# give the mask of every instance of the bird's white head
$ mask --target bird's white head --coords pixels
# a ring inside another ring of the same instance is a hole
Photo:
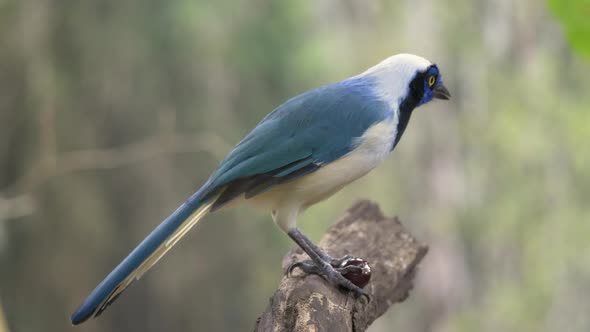
[[[391,105],[392,108],[398,111],[404,106],[408,108],[410,112],[414,108],[430,101],[434,98],[443,99],[450,99],[450,94],[443,84],[441,75],[437,66],[428,60],[419,56],[410,54],[397,54],[386,59],[359,75],[362,77],[370,77],[376,80],[375,92],[378,96]]]

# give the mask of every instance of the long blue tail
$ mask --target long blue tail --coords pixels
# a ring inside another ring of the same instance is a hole
[[[158,226],[111,272],[92,292],[77,310],[71,315],[71,320],[74,325],[80,324],[92,316],[99,316],[133,281],[138,279],[152,266],[194,225],[208,213],[216,197],[204,202],[198,199],[199,191],[188,200],[169,216]]]

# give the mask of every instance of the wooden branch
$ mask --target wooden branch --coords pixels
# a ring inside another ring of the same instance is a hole
[[[342,218],[330,228],[318,244],[335,258],[348,254],[362,258],[369,262],[372,270],[371,280],[365,288],[372,298],[370,303],[355,299],[353,295],[343,292],[330,286],[320,277],[313,275],[306,276],[284,277],[265,311],[257,320],[255,331],[271,331],[275,332],[290,331],[364,331],[376,319],[388,310],[390,306],[407,298],[411,289],[417,265],[427,252],[427,247],[416,240],[413,236],[406,232],[397,218],[385,218],[376,203],[362,200],[350,208]],[[283,263],[284,270],[293,262],[309,258],[299,249],[294,249],[285,256]]]
[[[187,135],[173,134],[166,136],[154,136],[141,141],[131,143],[117,147],[107,148],[84,149],[67,152],[50,157],[54,161],[48,164],[41,161],[32,165],[28,171],[9,188],[3,188],[0,192],[14,191],[27,193],[33,188],[49,178],[73,172],[87,170],[113,169],[127,165],[142,162],[157,157],[168,155],[202,151],[210,153],[219,159],[223,158],[222,153],[230,148],[219,136],[211,133],[202,133],[194,135]]]
[[[208,132],[199,134],[193,135],[184,135],[171,133],[165,135],[161,134],[136,142],[117,147],[100,149],[100,148],[77,150],[58,154],[52,153],[46,153],[42,159],[32,165],[24,175],[17,179],[12,184],[5,188],[0,188],[0,221],[25,216],[33,213],[36,205],[33,189],[53,177],[79,171],[89,170],[112,169],[136,163],[141,163],[153,158],[169,155],[203,151],[211,154],[220,160],[224,157],[223,153],[232,147],[215,134]]]

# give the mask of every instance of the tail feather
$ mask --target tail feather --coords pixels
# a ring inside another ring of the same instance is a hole
[[[191,228],[209,212],[217,197],[211,198],[204,202],[196,199],[190,199],[168,217],[155,229],[98,285],[78,309],[71,315],[71,320],[74,325],[80,324],[92,316],[98,316],[135,280],[137,280],[174,246]]]

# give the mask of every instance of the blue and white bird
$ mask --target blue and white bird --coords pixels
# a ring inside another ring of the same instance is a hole
[[[72,324],[79,324],[91,317],[100,315],[134,280],[138,279],[155,264],[203,217],[232,203],[250,203],[270,210],[275,223],[307,253],[311,260],[294,264],[290,269],[297,267],[308,273],[319,274],[331,284],[341,286],[359,295],[366,293],[341,275],[340,263],[344,260],[332,258],[317,247],[296,226],[298,215],[308,207],[331,196],[348,184],[366,174],[382,162],[397,145],[406,128],[413,110],[435,98],[448,100],[451,96],[444,85],[437,66],[424,58],[408,54],[399,54],[390,57],[359,75],[306,92],[287,101],[271,112],[244,138],[231,151],[212,174],[206,183],[148,235],[94,290],[71,317]]]

